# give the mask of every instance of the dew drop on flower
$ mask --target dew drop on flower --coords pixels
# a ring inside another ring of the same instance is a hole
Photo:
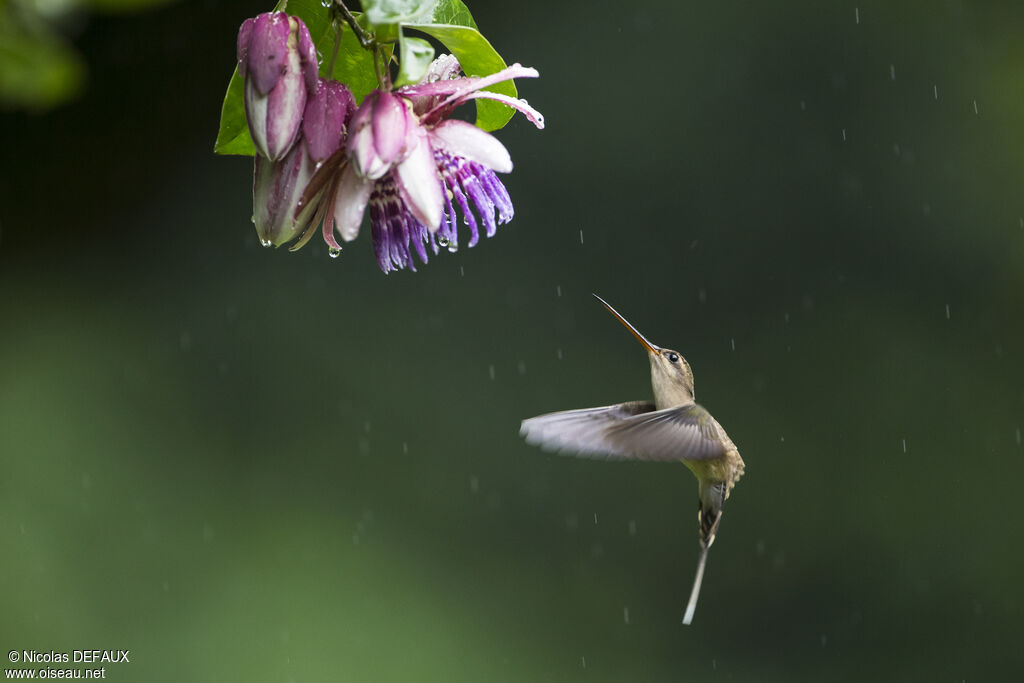
[[[446,237],[440,236],[437,239],[438,245],[442,247],[446,247],[449,245],[449,241]]]
[[[339,257],[341,253],[341,249],[336,247],[330,247],[328,251],[329,256],[333,259]]]
[[[271,247],[273,244],[271,240],[266,238],[261,238],[260,241],[261,245],[266,248]]]

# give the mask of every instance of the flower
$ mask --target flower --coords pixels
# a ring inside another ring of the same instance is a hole
[[[333,232],[346,242],[357,238],[365,209],[369,206],[373,242],[379,265],[384,272],[405,268],[415,269],[410,247],[424,264],[428,261],[427,245],[437,255],[439,245],[453,251],[458,247],[457,216],[459,212],[470,229],[469,247],[479,240],[478,215],[488,237],[494,235],[497,225],[511,221],[514,211],[509,195],[494,172],[507,173],[512,170],[512,159],[503,145],[490,134],[469,123],[447,118],[457,106],[474,98],[495,99],[524,113],[539,128],[543,128],[543,115],[521,100],[481,89],[512,78],[538,77],[538,71],[516,64],[490,76],[480,78],[456,77],[460,69],[457,59],[446,54],[433,62],[422,82],[392,91],[377,90],[367,95],[354,117],[346,145],[347,157],[320,172],[331,175],[330,208],[323,223],[324,238],[333,251],[340,249]]]
[[[237,45],[238,70],[245,81],[244,96],[246,115],[252,139],[259,154],[273,161],[282,160],[292,148],[297,139],[308,94],[314,92],[317,85],[318,68],[315,47],[307,28],[301,19],[281,12],[268,12],[246,20],[240,27]]]
[[[253,192],[253,218],[261,243],[265,246],[279,246],[303,234],[292,250],[302,246],[323,217],[322,212],[317,216],[317,209],[321,207],[322,188],[312,187],[311,197],[305,202],[301,201],[306,193],[311,191],[310,181],[316,170],[342,147],[349,124],[356,109],[354,97],[345,84],[321,78],[306,105],[301,120],[301,130],[296,143],[281,161],[273,161],[261,155],[255,157]]]

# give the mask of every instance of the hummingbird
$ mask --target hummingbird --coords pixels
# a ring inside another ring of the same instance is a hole
[[[582,456],[623,460],[682,461],[698,479],[698,524],[700,551],[694,582],[682,624],[691,624],[699,595],[709,548],[715,540],[725,501],[746,468],[736,446],[713,416],[695,401],[693,372],[689,364],[679,352],[653,344],[607,302],[594,293],[595,298],[635,336],[647,352],[650,363],[654,401],[633,401],[607,406],[555,412],[523,420],[520,433],[530,443],[550,450]]]

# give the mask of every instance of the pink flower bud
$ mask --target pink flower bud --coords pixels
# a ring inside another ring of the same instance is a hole
[[[240,73],[245,79],[245,108],[251,136],[259,154],[275,161],[283,158],[294,144],[298,135],[307,98],[316,89],[318,68],[315,48],[307,28],[301,19],[278,12],[271,12],[246,20],[240,28],[237,51]]]

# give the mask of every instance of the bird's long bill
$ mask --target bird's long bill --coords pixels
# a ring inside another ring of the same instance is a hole
[[[593,294],[607,309],[611,313],[626,327],[630,330],[647,350],[652,353],[657,353],[660,349],[649,341],[630,323],[609,304],[599,296],[597,294]]]

